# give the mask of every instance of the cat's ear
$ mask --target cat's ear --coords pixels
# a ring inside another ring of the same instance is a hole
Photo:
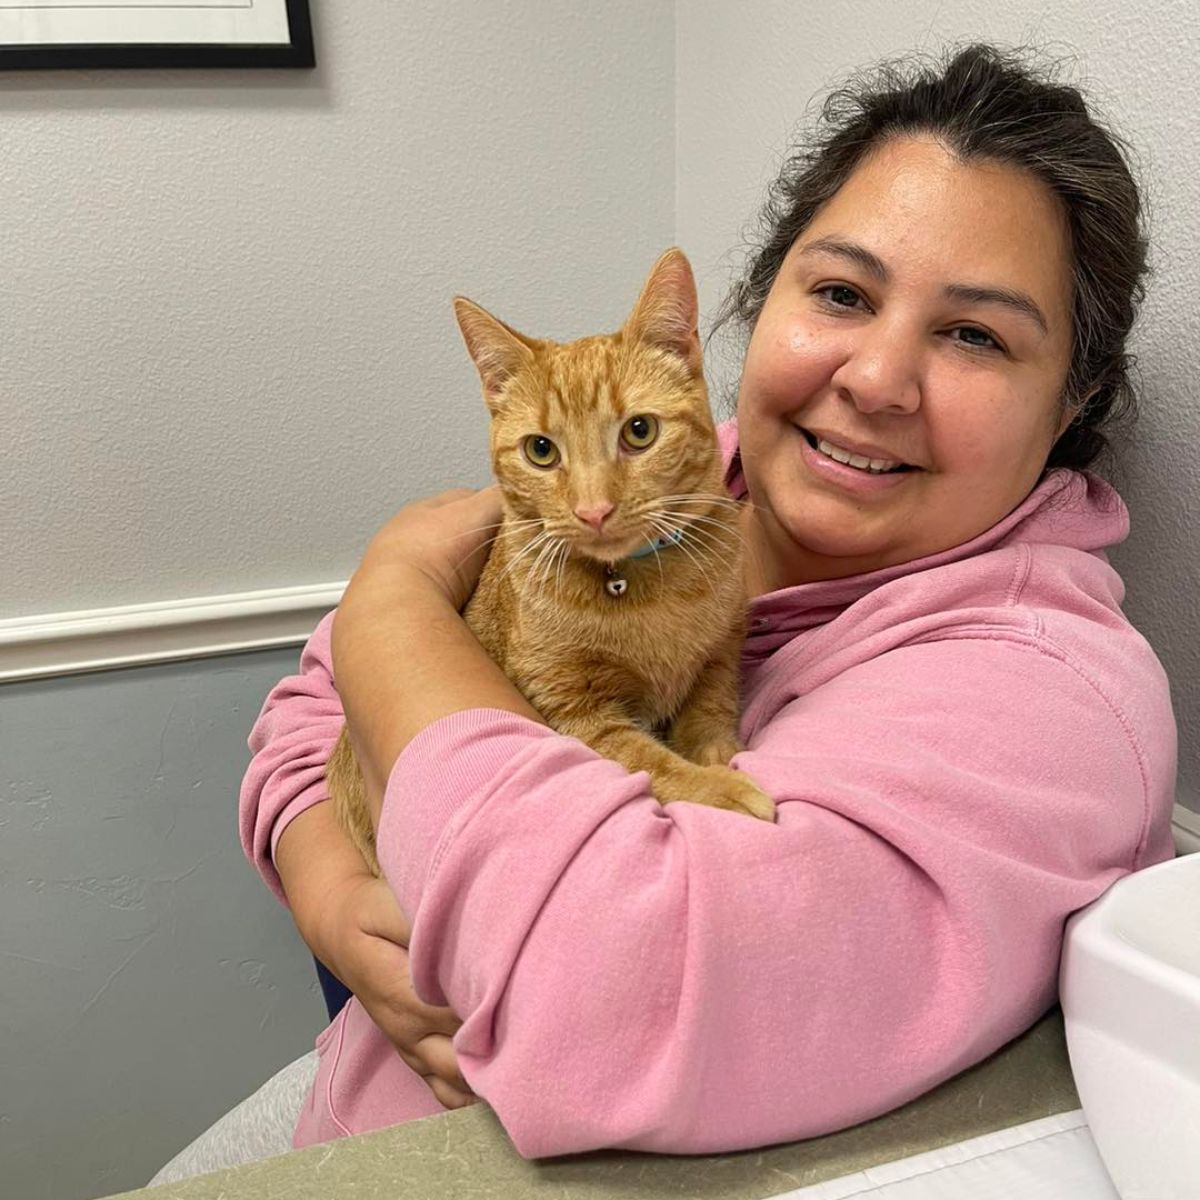
[[[456,318],[468,350],[478,370],[483,387],[484,400],[493,415],[499,406],[499,398],[506,384],[518,371],[531,365],[534,359],[530,341],[470,300],[460,296],[454,298],[453,304]]]
[[[662,254],[651,270],[636,304],[624,327],[625,334],[674,353],[684,360],[695,375],[702,370],[702,355],[698,330],[698,300],[695,280],[688,260],[680,248],[671,248]]]

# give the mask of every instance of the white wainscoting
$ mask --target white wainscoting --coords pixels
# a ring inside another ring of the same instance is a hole
[[[29,617],[0,621],[0,682],[58,676],[302,644],[325,614],[337,606],[346,583],[340,582]]]

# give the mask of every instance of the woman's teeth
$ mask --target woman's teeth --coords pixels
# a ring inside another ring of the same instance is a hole
[[[843,464],[868,471],[870,473],[884,473],[901,468],[904,464],[895,460],[875,459],[853,454],[822,439],[816,439],[816,447],[819,452]]]

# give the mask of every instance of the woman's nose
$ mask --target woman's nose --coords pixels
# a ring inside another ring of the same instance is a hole
[[[889,329],[880,321],[858,331],[850,346],[848,355],[831,378],[831,383],[848,396],[859,410],[865,412],[888,411],[910,414],[919,407],[921,399],[919,367],[920,351],[911,334],[894,328]]]

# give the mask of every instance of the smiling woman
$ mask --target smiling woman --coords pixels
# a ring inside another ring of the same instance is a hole
[[[467,594],[454,566],[482,550],[486,498],[455,496],[407,508],[374,542],[341,611],[311,638],[298,673],[274,689],[255,728],[241,807],[243,847],[268,884],[288,902],[308,943],[356,993],[321,1039],[304,1108],[279,1102],[296,1080],[269,1084],[250,1111],[298,1116],[298,1146],[487,1099],[522,1154],[539,1157],[612,1146],[696,1155],[815,1136],[881,1115],[989,1056],[1053,1005],[1065,920],[1123,875],[1169,857],[1176,740],[1167,681],[1155,654],[1121,612],[1123,586],[1105,554],[1129,529],[1116,491],[1086,468],[1104,446],[1103,425],[1129,398],[1124,351],[1145,264],[1137,192],[1117,146],[1078,96],[1010,54],[974,45],[937,64],[880,68],[834,98],[819,137],[786,165],[767,212],[766,235],[727,311],[750,330],[735,419],[718,429],[724,487],[745,504],[750,631],[740,663],[742,751],[729,762],[775,803],[775,823],[689,803],[660,806],[640,773],[541,723],[457,615]],[[345,718],[377,792],[380,880],[373,880],[330,816],[322,771]],[[529,471],[570,472],[570,455],[531,445]],[[630,426],[647,470],[668,440]],[[575,514],[599,529],[607,513]]]
[[[867,156],[789,249],[755,323],[741,379],[738,408],[742,464],[760,519],[752,528],[759,560],[775,567],[760,583],[762,590],[861,573],[924,557],[965,542],[1009,513],[1040,478],[1051,446],[1077,412],[1062,401],[1071,354],[1071,254],[1068,224],[1062,205],[1044,184],[1023,170],[992,162],[965,163],[938,138],[891,138]]]

